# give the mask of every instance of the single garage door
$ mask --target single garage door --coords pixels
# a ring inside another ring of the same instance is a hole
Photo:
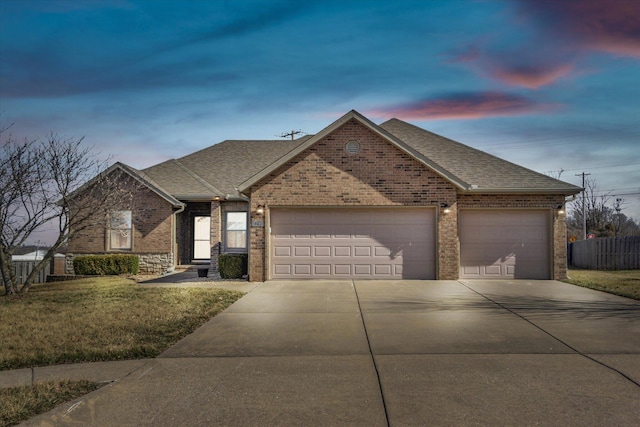
[[[435,279],[435,208],[409,209],[396,208],[392,209],[272,209],[270,221],[271,230],[270,243],[270,266],[272,279],[310,278],[413,279]]]
[[[459,220],[460,252],[461,262],[460,278],[540,279],[550,279],[550,214],[548,210],[461,210]]]

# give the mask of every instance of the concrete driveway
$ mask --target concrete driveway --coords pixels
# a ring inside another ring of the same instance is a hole
[[[445,425],[638,425],[640,421],[640,302],[553,281],[349,281],[301,282],[266,282],[160,356],[126,378],[26,423],[30,425],[171,426],[248,425],[360,425],[364,426]]]

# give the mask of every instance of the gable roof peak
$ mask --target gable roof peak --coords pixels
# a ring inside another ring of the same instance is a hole
[[[436,172],[460,188],[464,188],[465,184],[461,182],[434,163],[425,158],[415,148],[382,127],[377,125],[356,110],[352,109],[319,132],[297,146],[274,162],[269,165],[243,182],[238,187],[238,191],[243,194],[253,185],[283,165],[288,161],[339,128],[350,120],[356,120],[371,131],[398,148],[402,151],[431,168]]]
[[[87,189],[91,185],[118,170],[119,170],[133,178],[137,182],[151,190],[169,203],[174,207],[179,208],[183,206],[183,204],[164,189],[144,172],[134,168],[124,163],[117,161],[107,168],[92,178],[70,194],[70,198],[73,198]],[[62,203],[61,199],[58,203]]]

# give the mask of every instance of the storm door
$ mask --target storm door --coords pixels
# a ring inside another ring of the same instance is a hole
[[[210,259],[210,224],[211,224],[209,216],[194,216],[194,231],[193,229],[194,241],[193,258],[196,260]]]

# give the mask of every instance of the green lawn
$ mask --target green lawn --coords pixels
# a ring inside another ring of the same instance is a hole
[[[240,298],[243,293],[224,290],[193,288],[157,288],[138,285],[132,280],[120,277],[100,277],[73,281],[36,285],[27,294],[14,296],[0,296],[0,370],[68,363],[148,358],[154,357]]]
[[[35,285],[27,294],[14,296],[0,296],[0,370],[78,362],[120,360],[154,357],[239,299],[244,293],[224,290],[189,288],[157,288],[138,285],[132,280],[120,277],[101,277],[58,283]],[[0,388],[0,426],[11,426],[97,388],[99,384],[87,381],[51,381],[23,387]]]
[[[86,394],[101,386],[97,383],[86,381],[50,381],[37,384],[33,386],[2,388],[0,390],[0,427],[15,425],[36,415],[46,412],[63,403]]]
[[[635,299],[640,300],[640,270],[592,270],[570,269],[568,273],[568,278],[566,282],[585,287]]]

